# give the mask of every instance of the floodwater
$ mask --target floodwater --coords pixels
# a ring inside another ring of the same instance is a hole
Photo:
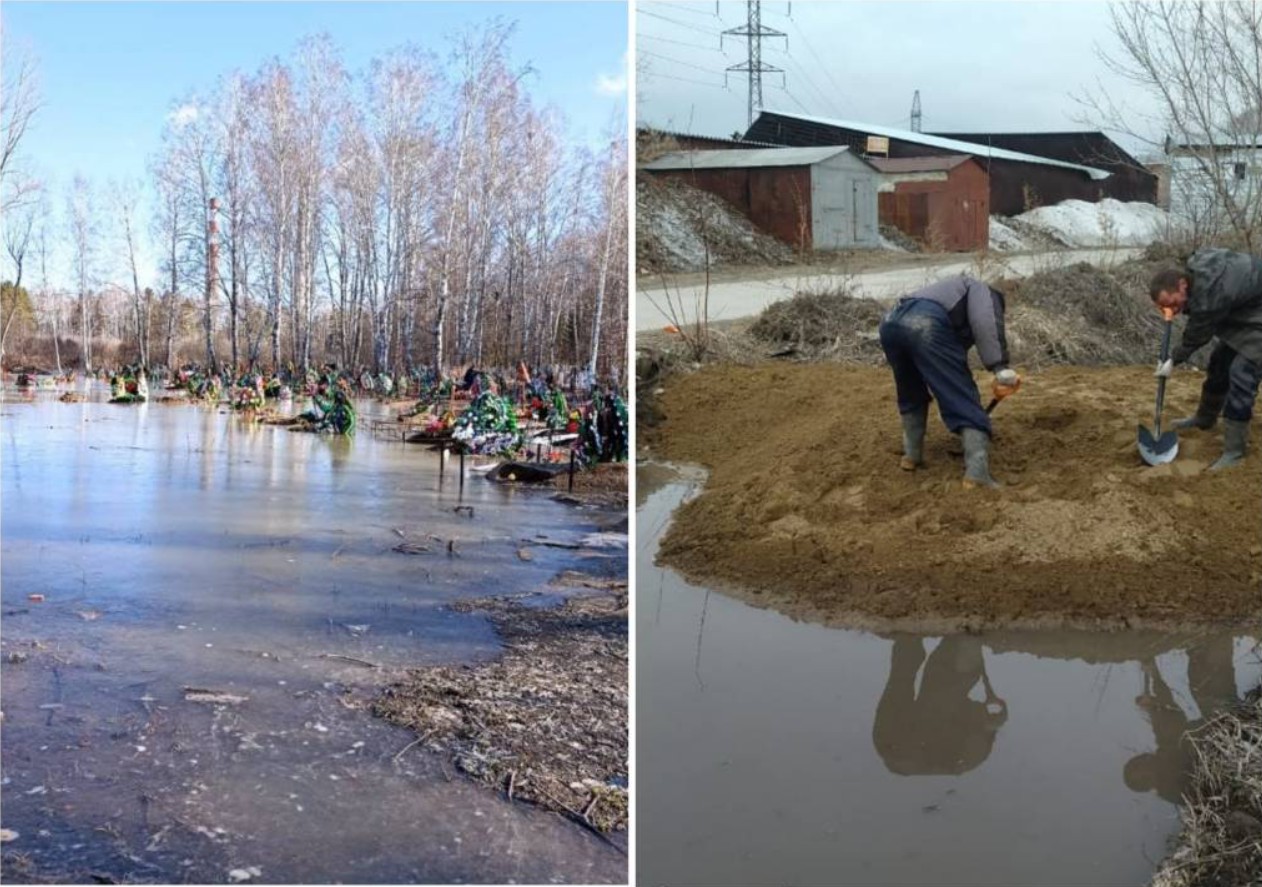
[[[638,474],[637,629],[637,876],[644,885],[851,885],[1134,885],[1147,883],[1175,830],[1184,762],[1179,736],[1258,679],[1262,673],[1256,639],[1224,633],[1180,636],[1155,633],[999,632],[943,637],[869,633],[801,623],[691,584],[654,564],[657,545],[674,509],[701,486],[700,474],[649,464]]]
[[[413,735],[373,718],[365,706],[394,671],[405,666],[486,660],[500,652],[496,636],[484,617],[443,608],[461,598],[542,590],[562,568],[584,568],[575,552],[537,544],[576,541],[611,521],[610,515],[568,508],[537,491],[513,490],[470,475],[461,491],[453,460],[441,474],[437,455],[414,445],[374,439],[365,428],[351,441],[250,424],[220,408],[181,404],[109,405],[97,385],[91,402],[62,404],[54,392],[6,393],[0,424],[3,488],[3,826],[19,836],[3,846],[5,881],[66,878],[215,883],[237,877],[265,883],[624,882],[625,853],[557,816],[509,800],[456,774],[441,757],[408,745]],[[221,707],[187,699],[188,687],[247,697]],[[401,534],[432,549],[412,556],[394,551]]]

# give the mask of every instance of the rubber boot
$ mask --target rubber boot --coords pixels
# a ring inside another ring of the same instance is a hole
[[[903,470],[912,471],[924,465],[923,454],[923,448],[926,430],[928,410],[928,404],[913,411],[901,414],[901,418],[903,430],[903,448],[904,454],[900,461],[900,466]]]
[[[1202,396],[1195,414],[1192,416],[1176,420],[1172,427],[1177,430],[1188,430],[1194,428],[1205,430],[1210,430],[1215,427],[1226,400],[1226,394],[1218,395]]]
[[[965,488],[983,487],[988,488],[998,488],[999,484],[990,476],[989,463],[990,436],[983,431],[972,428],[964,428],[959,435],[963,444],[966,469],[963,484]]]
[[[1224,450],[1222,456],[1210,467],[1209,471],[1215,471],[1235,465],[1243,461],[1246,453],[1249,433],[1249,422],[1229,419],[1224,419]]]

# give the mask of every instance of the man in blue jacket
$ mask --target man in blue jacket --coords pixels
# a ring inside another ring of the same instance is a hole
[[[1224,451],[1209,470],[1219,470],[1242,462],[1247,451],[1249,425],[1262,376],[1262,261],[1250,255],[1211,247],[1194,252],[1183,268],[1165,269],[1154,276],[1150,284],[1150,295],[1157,306],[1188,315],[1188,321],[1180,343],[1168,360],[1158,365],[1156,376],[1168,378],[1174,365],[1187,361],[1196,351],[1217,336],[1218,342],[1211,354],[1196,414],[1176,423],[1177,428],[1213,429],[1221,413],[1224,420]]]
[[[968,365],[967,352],[975,345],[983,366],[995,374],[994,385],[996,396],[1016,390],[1021,380],[1010,367],[1004,327],[1005,298],[1002,293],[975,279],[962,275],[937,282],[902,298],[879,326],[880,340],[894,375],[903,433],[904,456],[899,464],[907,471],[923,466],[923,446],[930,400],[936,399],[942,419],[951,432],[960,436],[965,450],[965,487],[999,487],[989,472],[991,425]]]

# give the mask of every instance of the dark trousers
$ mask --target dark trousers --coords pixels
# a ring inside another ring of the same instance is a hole
[[[879,328],[880,341],[894,374],[899,412],[903,414],[924,408],[932,399],[936,399],[942,419],[951,432],[957,434],[964,428],[973,428],[991,434],[990,418],[981,405],[979,393],[968,366],[966,347],[952,327],[945,309],[935,301],[905,298],[885,317]]]
[[[1248,359],[1220,340],[1211,354],[1202,388],[1202,400],[1209,400],[1226,398],[1222,416],[1228,419],[1248,422],[1252,417],[1254,404],[1262,377],[1262,363]]]

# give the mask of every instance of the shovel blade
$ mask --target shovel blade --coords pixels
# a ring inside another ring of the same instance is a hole
[[[1141,457],[1148,465],[1154,466],[1171,462],[1176,458],[1178,451],[1178,444],[1177,431],[1168,431],[1156,437],[1146,426],[1140,425],[1138,429],[1138,446]]]

